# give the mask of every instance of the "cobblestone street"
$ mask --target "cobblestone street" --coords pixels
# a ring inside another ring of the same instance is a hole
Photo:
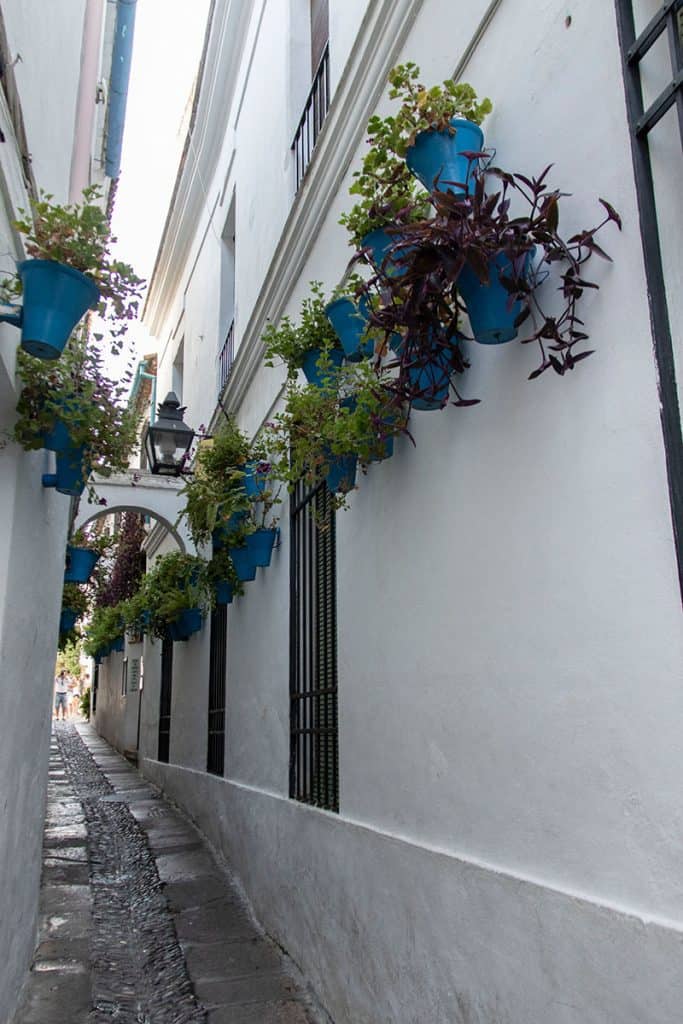
[[[123,1024],[313,1024],[320,1020],[280,951],[260,933],[239,893],[196,832],[145,780],[86,725],[57,724],[52,740],[44,850],[39,943],[22,1004],[13,1024],[73,1024],[114,1021]]]

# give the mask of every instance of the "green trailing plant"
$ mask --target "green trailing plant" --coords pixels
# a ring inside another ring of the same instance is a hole
[[[114,351],[119,351],[129,323],[137,318],[139,305],[145,281],[135,274],[132,266],[113,257],[112,248],[118,239],[112,234],[107,212],[102,207],[103,192],[99,186],[94,185],[84,189],[82,202],[64,205],[53,203],[53,196],[42,191],[37,199],[32,199],[30,209],[20,211],[22,217],[15,222],[15,227],[26,239],[25,246],[27,254],[33,258],[51,260],[66,264],[91,278],[99,289],[101,298],[97,312],[108,322]],[[21,294],[21,283],[17,277],[3,281],[4,290],[16,294]]]
[[[207,578],[210,586],[215,587],[218,583],[225,582],[229,582],[235,596],[241,596],[244,592],[244,586],[243,582],[239,580],[236,573],[227,546],[215,551],[212,558],[209,562],[207,568]]]
[[[493,107],[488,97],[478,103],[475,90],[466,83],[456,83],[450,78],[442,84],[427,88],[418,81],[420,70],[414,63],[409,62],[395,67],[389,74],[389,98],[401,101],[397,113],[383,117],[376,115],[370,118],[367,128],[368,149],[364,156],[360,170],[353,173],[354,181],[349,190],[351,195],[360,197],[350,211],[342,215],[339,222],[349,230],[353,246],[360,248],[366,235],[376,229],[390,227],[396,228],[423,219],[429,213],[428,194],[419,184],[408,169],[404,157],[419,132],[431,129],[455,133],[450,121],[457,116],[480,124]]]
[[[180,552],[174,552],[162,556],[156,560],[145,581],[146,592],[149,597],[150,630],[155,636],[163,638],[166,634],[168,625],[176,620],[183,611],[198,608],[206,615],[213,604],[213,594],[208,577],[207,564],[203,559]]]
[[[78,613],[78,618],[80,618],[88,612],[89,603],[86,591],[76,584],[72,583],[65,583],[63,588],[62,601],[62,607]]]
[[[407,431],[408,418],[405,404],[395,390],[393,376],[385,370],[374,368],[367,360],[344,367],[326,387],[307,386],[302,387],[291,381],[287,384],[284,410],[278,413],[268,425],[266,442],[273,455],[273,471],[292,491],[301,478],[310,486],[316,486],[329,473],[332,457],[354,455],[358,457],[361,470],[365,471],[370,462],[383,458],[386,441]],[[346,495],[339,493],[333,496],[334,505],[339,508],[346,506]]]
[[[119,605],[125,625],[126,632],[131,636],[140,637],[148,629],[150,622],[150,609],[151,599],[148,591],[147,576],[144,576],[138,589],[127,599]]]
[[[84,648],[85,653],[92,657],[98,656],[101,651],[123,636],[125,628],[125,621],[123,617],[122,609],[120,605],[96,607],[85,631]]]
[[[265,364],[271,367],[279,363],[285,363],[290,378],[296,378],[297,372],[302,366],[307,353],[314,349],[321,349],[319,365],[323,370],[329,371],[332,365],[329,356],[331,350],[339,347],[336,335],[325,315],[326,300],[323,293],[322,284],[316,280],[310,283],[311,294],[302,302],[298,326],[286,315],[281,318],[277,327],[271,323],[266,326],[262,338],[265,348],[264,354]]]
[[[84,527],[74,532],[69,539],[69,544],[74,547],[87,549],[96,552],[101,556],[113,551],[117,541],[115,535],[102,531],[95,530],[91,524]]]
[[[457,83],[452,79],[445,80],[443,84],[427,87],[419,82],[420,68],[412,61],[394,67],[389,74],[389,98],[401,102],[396,114],[386,118],[372,117],[368,126],[368,134],[373,145],[384,147],[398,158],[404,158],[409,147],[413,144],[418,133],[429,130],[455,132],[450,122],[454,118],[463,118],[479,125],[492,110],[491,100],[487,97],[479,102],[474,87],[466,83]]]
[[[185,507],[182,514],[187,518],[190,532],[196,545],[208,543],[214,530],[225,524],[233,513],[248,511],[248,502],[242,485],[244,478],[244,465],[252,455],[247,437],[240,431],[232,417],[227,417],[214,437],[201,441],[196,456],[193,475],[187,479],[181,494],[185,499]]]
[[[122,379],[115,381],[106,374],[101,352],[82,336],[74,337],[60,360],[49,362],[35,358],[20,350],[17,359],[17,367],[22,386],[17,406],[17,417],[12,434],[14,440],[28,451],[43,448],[46,436],[58,423],[66,426],[73,447],[84,446],[86,466],[103,475],[127,469],[131,455],[137,444],[138,415],[124,400],[131,374],[124,374]],[[93,489],[89,488],[90,499],[95,497]]]

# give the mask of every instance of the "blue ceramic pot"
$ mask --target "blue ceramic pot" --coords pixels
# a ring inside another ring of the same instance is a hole
[[[246,511],[233,513],[228,519],[227,522],[216,527],[212,534],[212,546],[214,551],[220,550],[226,547],[230,533],[237,529],[246,516]]]
[[[230,557],[238,579],[242,582],[253,581],[256,577],[256,567],[252,561],[251,554],[247,546],[237,548],[229,548]]]
[[[326,315],[337,335],[342,346],[346,359],[352,362],[359,361],[365,357],[371,357],[374,352],[374,344],[372,340],[363,342],[363,337],[368,327],[368,304],[367,299],[364,295],[357,306],[350,298],[341,298],[327,305],[325,310]]]
[[[19,263],[17,268],[23,287],[22,336],[21,345],[30,355],[47,360],[57,359],[61,354],[75,326],[88,309],[96,306],[100,297],[99,290],[93,281],[80,272],[64,264],[50,260],[31,259]]]
[[[111,652],[123,652],[125,643],[123,635],[112,643],[110,648]]]
[[[318,348],[310,350],[303,359],[302,368],[308,382],[319,387],[324,384],[324,377],[328,374],[322,372],[318,366],[318,359],[320,358],[322,350]],[[344,353],[342,348],[332,348],[329,353],[331,366],[333,369],[341,366],[344,358]]]
[[[67,633],[74,629],[79,614],[74,610],[64,608],[61,612],[59,629],[61,633]]]
[[[385,438],[382,443],[378,441],[378,445],[376,453],[370,458],[369,462],[380,462],[393,456],[394,450],[394,435]]]
[[[406,268],[396,265],[396,261],[404,254],[408,254],[413,247],[407,245],[403,246],[397,246],[398,239],[396,235],[390,235],[381,227],[366,234],[361,241],[361,248],[369,250],[369,258],[378,272],[383,271],[388,277],[400,277],[406,272]],[[393,251],[389,254],[394,246]]]
[[[246,546],[251,558],[253,565],[260,567],[266,567],[270,565],[273,547],[279,530],[275,529],[260,528],[246,537]]]
[[[328,455],[326,460],[329,467],[325,480],[328,490],[333,493],[345,493],[354,488],[357,465],[357,455],[341,456]]]
[[[232,603],[234,595],[232,585],[230,581],[218,581],[215,586],[216,604],[220,606],[228,605]]]
[[[86,465],[84,445],[74,448],[69,448],[56,453],[56,472],[52,474],[43,474],[42,483],[44,487],[55,487],[58,492],[71,496],[77,497],[81,495],[85,487],[85,480],[90,468]]]
[[[243,486],[247,497],[259,499],[266,487],[268,481],[267,474],[258,472],[257,469],[261,463],[257,460],[248,461],[244,466],[244,475]],[[236,513],[231,519],[235,516],[243,516],[247,513]]]
[[[62,451],[72,446],[71,438],[67,427],[62,421],[56,420],[51,430],[43,435],[43,448],[54,452]]]
[[[482,284],[476,274],[467,266],[463,268],[458,279],[457,287],[466,306],[474,339],[481,344],[501,344],[514,339],[518,332],[514,323],[522,308],[522,301],[510,302],[510,294],[500,280],[500,273],[507,277],[511,272],[511,262],[504,254],[499,254],[489,265],[490,284]],[[527,277],[533,253],[528,253],[525,259],[523,274]]]
[[[200,608],[192,608],[183,610],[175,621],[167,625],[169,635],[173,641],[187,641],[192,634],[201,630],[202,624],[202,617]]]
[[[484,140],[481,127],[463,118],[453,118],[450,123],[455,129],[454,135],[446,131],[439,132],[431,130],[419,133],[416,137],[414,145],[409,148],[406,154],[406,164],[413,175],[418,178],[428,191],[450,191],[457,195],[465,194],[469,189],[473,174],[478,165],[478,160],[469,160],[463,152],[481,152]]]
[[[97,552],[84,548],[67,545],[66,556],[66,565],[64,577],[64,583],[76,583],[80,584],[87,583],[100,556]]]

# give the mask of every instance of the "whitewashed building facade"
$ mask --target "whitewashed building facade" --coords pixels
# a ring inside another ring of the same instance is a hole
[[[19,334],[15,326],[0,324],[0,429],[4,438],[0,452],[0,512],[3,528],[0,544],[0,687],[3,736],[0,751],[0,1017],[9,1022],[31,962],[37,938],[38,906],[54,672],[64,570],[66,537],[72,510],[71,499],[41,485],[42,473],[53,471],[52,453],[26,452],[6,439],[14,424],[19,385],[14,374]],[[3,277],[15,272],[15,262],[24,258],[23,241],[12,225],[40,189],[53,195],[56,203],[79,200],[83,187],[98,182],[108,194],[110,178],[118,176],[112,124],[109,86],[119,5],[99,0],[4,0],[0,5],[0,267]],[[115,158],[106,171],[107,156]]]
[[[683,921],[680,800],[683,640],[681,601],[682,464],[676,378],[681,378],[681,142],[675,102],[649,132],[664,272],[659,281],[640,146],[651,125],[635,124],[632,78],[623,76],[631,2],[507,0],[330,0],[329,6],[304,0],[215,1],[186,149],[147,300],[145,321],[158,341],[158,396],[175,389],[193,426],[216,421],[219,398],[253,437],[281,402],[284,371],[264,367],[261,334],[267,320],[296,313],[312,279],[332,290],[352,254],[338,216],[352,204],[347,191],[362,154],[368,116],[389,111],[384,82],[391,66],[412,59],[430,84],[454,74],[494,100],[485,136],[503,166],[536,174],[552,162],[554,182],[574,195],[562,216],[590,223],[601,195],[622,213],[624,231],[604,240],[615,261],[593,269],[600,287],[585,303],[595,355],[570,375],[528,382],[535,355],[521,345],[473,346],[466,390],[485,399],[476,408],[412,414],[416,448],[402,442],[392,459],[374,466],[335,523],[330,614],[336,615],[336,643],[328,650],[335,754],[322,759],[328,785],[306,789],[300,776],[323,771],[320,756],[308,761],[292,715],[290,624],[293,570],[291,508],[284,504],[280,548],[246,593],[184,644],[145,643],[143,695],[121,693],[121,656],[111,656],[100,670],[101,731],[116,739],[117,715],[139,722],[139,765],[192,817],[234,866],[261,922],[302,968],[334,1021],[358,1024],[433,1022],[472,1024],[673,1024],[681,1018]],[[676,50],[675,4],[634,0],[636,34],[664,10],[672,24],[648,54],[631,53],[628,67],[640,75],[648,108],[673,77],[666,38]],[[295,135],[320,58],[329,75],[329,108],[298,191]]]

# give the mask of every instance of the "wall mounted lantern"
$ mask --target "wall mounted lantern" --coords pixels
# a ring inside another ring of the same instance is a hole
[[[186,457],[195,435],[193,430],[183,422],[185,407],[181,407],[178,399],[174,392],[169,392],[163,402],[159,405],[157,418],[155,422],[149,426],[145,440],[145,446],[151,472],[158,475],[179,476],[184,468]]]

